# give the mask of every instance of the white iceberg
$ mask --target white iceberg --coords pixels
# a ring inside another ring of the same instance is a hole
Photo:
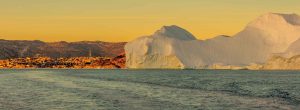
[[[215,65],[222,65],[221,67],[227,66],[236,68],[256,64],[261,64],[267,61],[272,56],[277,53],[284,53],[290,46],[292,44],[300,38],[300,17],[295,14],[280,14],[268,13],[249,23],[244,30],[231,37],[225,36],[220,36],[206,40],[198,40],[189,32],[177,26],[165,26],[150,36],[141,37],[131,42],[127,43],[125,47],[126,57],[126,64],[128,68],[182,68],[205,69],[220,67]]]

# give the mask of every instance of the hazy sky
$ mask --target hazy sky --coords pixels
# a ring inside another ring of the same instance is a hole
[[[151,34],[164,25],[178,25],[188,30],[200,39],[210,38],[221,34],[232,35],[238,32],[249,22],[262,14],[270,12],[285,13],[295,13],[300,14],[300,0],[0,0],[0,39],[23,39],[32,40],[59,41],[63,40],[68,41],[93,40],[110,41],[130,41],[137,37]]]

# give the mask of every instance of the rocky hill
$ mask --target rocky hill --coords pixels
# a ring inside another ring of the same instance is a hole
[[[124,53],[124,48],[125,42],[116,43],[112,43],[99,41],[92,41],[70,42],[48,42],[38,41],[12,40],[0,40],[0,59],[16,58],[29,57],[37,57],[39,56],[55,58],[64,57],[64,58],[75,57],[89,57],[87,56],[96,57],[114,57],[122,53]]]

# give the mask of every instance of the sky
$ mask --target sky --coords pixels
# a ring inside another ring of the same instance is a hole
[[[138,37],[151,34],[165,25],[177,25],[189,31],[199,39],[206,39],[221,35],[233,35],[240,31],[251,21],[263,14],[271,12],[280,13],[293,13],[300,14],[300,0],[0,0],[0,39],[17,40],[40,40],[49,42],[60,41],[95,41],[93,40],[113,42],[130,41]]]

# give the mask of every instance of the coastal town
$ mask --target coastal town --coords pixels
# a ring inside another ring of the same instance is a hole
[[[105,57],[78,57],[64,58],[60,58],[40,57],[36,57],[30,58],[32,57],[20,58],[6,59],[0,60],[0,68],[4,69],[7,68],[23,69],[24,68],[63,68],[82,69],[112,69],[125,68],[125,54],[122,54],[118,56],[113,58]]]

